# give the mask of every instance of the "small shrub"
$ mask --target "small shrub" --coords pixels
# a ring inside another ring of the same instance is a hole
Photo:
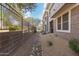
[[[78,52],[79,54],[79,42],[75,39],[71,39],[69,42],[69,47],[76,52]]]
[[[48,41],[48,46],[52,46],[54,44],[50,41]]]
[[[13,26],[9,26],[9,30],[12,31],[16,30],[20,30],[20,27],[19,26],[15,26],[11,25]]]
[[[12,31],[17,29],[13,27],[15,26],[9,26],[9,30]]]

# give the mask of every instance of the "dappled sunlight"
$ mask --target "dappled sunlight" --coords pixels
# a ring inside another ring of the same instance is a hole
[[[0,30],[0,32],[9,32],[9,30]]]

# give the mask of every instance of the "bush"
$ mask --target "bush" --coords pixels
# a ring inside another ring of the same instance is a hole
[[[69,47],[76,52],[78,52],[79,54],[79,42],[75,39],[71,39],[69,42]]]
[[[48,46],[52,46],[54,44],[50,41],[48,41]]]
[[[20,30],[20,27],[18,26],[9,26],[9,30],[12,31],[16,30]]]
[[[13,27],[15,26],[9,26],[9,30],[12,31],[17,29]]]

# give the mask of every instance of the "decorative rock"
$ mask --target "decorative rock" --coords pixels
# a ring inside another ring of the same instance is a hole
[[[34,44],[32,50],[32,55],[35,56],[41,56],[42,54],[42,52],[41,45],[37,44]]]

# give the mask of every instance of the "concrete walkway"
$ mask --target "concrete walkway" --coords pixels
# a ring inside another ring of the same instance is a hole
[[[41,39],[40,40],[42,47],[43,51],[43,55],[46,56],[72,56],[79,55],[77,54],[68,47],[68,40],[60,38],[61,37],[56,37],[55,35],[51,34],[47,34],[45,35],[41,35]],[[52,42],[54,44],[52,46],[48,46],[48,41]]]

